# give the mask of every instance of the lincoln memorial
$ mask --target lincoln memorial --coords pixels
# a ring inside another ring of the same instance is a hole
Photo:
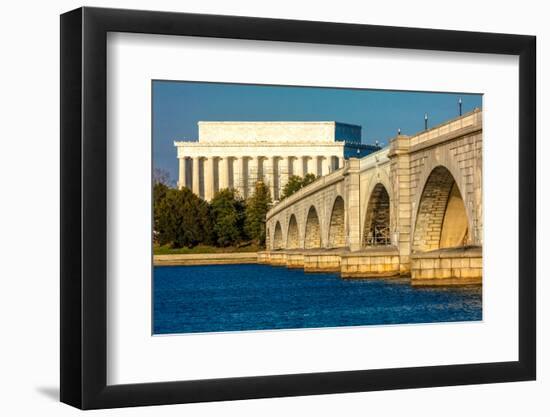
[[[218,190],[226,188],[235,188],[242,197],[246,198],[253,192],[256,182],[261,180],[269,186],[273,200],[277,201],[284,186],[292,175],[303,176],[309,172],[317,176],[326,175],[343,166],[343,160],[351,157],[360,158],[379,149],[378,146],[361,144],[361,126],[329,121],[301,122],[213,122],[199,121],[198,126],[198,141],[175,141],[179,166],[178,188],[187,187],[205,200],[210,200]]]

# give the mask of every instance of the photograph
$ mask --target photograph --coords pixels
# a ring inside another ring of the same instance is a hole
[[[78,416],[91,409],[94,417],[130,416],[275,417],[393,416],[434,417],[549,416],[550,361],[543,358],[550,345],[550,327],[540,320],[550,316],[550,280],[541,278],[550,242],[550,166],[543,159],[550,151],[550,140],[544,140],[544,97],[550,97],[550,83],[544,81],[550,62],[550,25],[542,3],[529,0],[502,5],[470,0],[451,5],[440,1],[345,2],[218,0],[185,1],[105,0],[46,2],[6,2],[2,26],[3,66],[2,217],[2,351],[3,393],[0,416]]]
[[[152,168],[151,174],[152,228],[152,335],[224,332],[336,328],[353,326],[396,325],[482,321],[483,227],[483,92],[435,92],[250,84],[155,79],[151,81]]]

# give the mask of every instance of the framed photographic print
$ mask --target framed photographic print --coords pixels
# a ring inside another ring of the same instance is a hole
[[[530,36],[145,11],[82,8],[61,15],[61,401],[85,409],[533,380],[536,374],[535,259],[535,38]]]

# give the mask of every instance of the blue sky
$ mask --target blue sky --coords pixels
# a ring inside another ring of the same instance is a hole
[[[429,127],[458,116],[458,98],[462,98],[464,113],[482,105],[482,94],[414,92],[379,90],[302,87],[270,86],[238,84],[167,81],[153,81],[153,166],[168,171],[173,182],[177,179],[177,167],[176,151],[173,140],[198,140],[197,121],[338,121],[362,126],[362,143],[372,144],[377,140],[384,146],[400,127],[402,134],[414,134],[424,129],[424,114],[429,113]]]

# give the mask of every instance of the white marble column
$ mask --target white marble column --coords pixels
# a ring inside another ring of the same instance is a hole
[[[294,176],[293,168],[293,164],[295,157],[290,156],[285,158],[286,162],[286,180],[283,185],[284,186],[288,180],[293,174]]]
[[[339,169],[344,167],[345,162],[344,157],[340,156],[339,158],[338,156],[338,167]]]
[[[332,163],[332,157],[330,156],[326,156],[328,157],[324,157],[322,163],[322,176],[327,175],[332,172],[333,168]]]
[[[181,157],[180,159],[179,157],[179,171],[178,188],[181,189],[187,185],[187,181],[186,174],[187,174],[186,169],[186,159],[185,157]]]
[[[247,184],[246,197],[253,195],[255,189],[255,185],[258,179],[258,157],[249,157],[247,163],[248,161],[247,180]]]
[[[224,157],[220,159],[219,172],[219,186],[220,190],[229,188],[229,157]]]
[[[205,161],[204,174],[204,200],[210,201],[214,194],[214,157],[209,156]]]
[[[305,162],[304,157],[300,156],[298,156],[296,161],[297,165],[297,170],[296,175],[299,176],[303,178],[305,175],[304,165],[306,161]]]
[[[280,199],[284,188],[288,182],[290,177],[292,176],[293,165],[293,161],[294,157],[284,157],[280,159],[278,166],[278,178],[279,178],[277,199]]]
[[[315,157],[307,156],[309,157],[304,157],[305,161],[305,174],[312,173],[316,175],[317,174],[315,165],[317,165],[316,163],[316,159]]]
[[[242,192],[241,194],[243,198],[247,198],[248,188],[248,158],[244,156],[239,158],[240,177],[240,181]]]
[[[287,184],[288,180],[292,174],[292,157],[285,157],[281,159],[279,167],[280,168],[279,177],[280,182],[279,183],[279,193],[281,193],[285,185]]]
[[[273,170],[274,192],[274,199],[279,200],[282,188],[281,183],[283,179],[283,172],[286,168],[283,163],[284,159],[281,157],[273,157]]]
[[[249,158],[247,157],[242,157],[241,160],[242,163],[241,168],[242,178],[243,196],[245,199],[248,195],[249,186],[248,188],[249,179]]]
[[[261,181],[265,182],[268,180],[267,173],[268,158],[262,156],[258,156],[256,157],[257,167],[257,171],[256,182]]]
[[[265,172],[263,172],[264,176],[264,181],[269,187],[272,200],[276,199],[275,198],[275,188],[276,184],[275,177],[275,163],[276,157],[267,157],[264,166]]]
[[[316,176],[320,176],[324,175],[323,172],[323,164],[324,158],[321,156],[315,156],[314,158],[313,156],[314,164],[314,172]]]
[[[233,185],[238,191],[241,197],[244,197],[244,169],[243,171],[244,158],[240,157],[235,157],[234,165],[233,178]]]
[[[198,196],[200,196],[200,158],[198,157],[194,157],[192,163],[192,187],[193,193],[197,195]]]
[[[228,172],[228,187],[232,189],[237,189],[237,185],[235,182],[235,157],[232,156],[227,158]]]

